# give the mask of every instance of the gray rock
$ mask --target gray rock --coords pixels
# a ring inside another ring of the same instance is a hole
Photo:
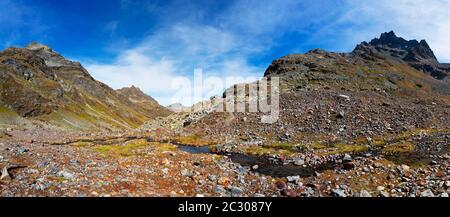
[[[446,192],[445,192],[441,194],[440,197],[449,197],[449,194]]]
[[[361,190],[359,194],[359,197],[372,197],[372,195],[366,190]]]
[[[343,162],[351,162],[353,160],[351,156],[349,154],[345,154],[343,158]]]
[[[299,166],[301,166],[305,164],[305,161],[302,159],[295,159],[294,161],[294,165]]]
[[[21,155],[26,153],[29,152],[29,149],[26,148],[18,144],[15,146],[17,147],[16,151],[16,155]]]
[[[347,197],[347,196],[344,190],[340,189],[333,189],[332,192],[332,196],[337,197]]]
[[[237,187],[231,186],[230,188],[229,186],[229,190],[230,192],[232,197],[238,197],[242,196],[243,192],[243,190],[242,189]]]
[[[215,175],[208,175],[208,178],[209,180],[214,182],[217,181],[217,176]]]
[[[219,185],[215,185],[213,189],[214,192],[218,194],[222,194],[226,192],[226,190],[222,187],[224,186]]]
[[[75,177],[76,176],[72,173],[64,170],[59,172],[58,171],[57,175],[66,179],[74,179]]]
[[[183,169],[181,172],[181,175],[186,177],[190,177],[194,175],[188,170],[187,169]]]
[[[301,194],[301,195],[306,196],[310,196],[314,195],[315,192],[313,188],[309,187],[305,189]]]
[[[288,182],[294,183],[298,183],[298,182],[300,178],[300,176],[288,176],[287,178]]]
[[[433,192],[429,189],[425,189],[427,190],[422,191],[420,195],[420,197],[433,197],[435,196]]]
[[[162,169],[163,174],[168,174],[169,170],[168,168],[163,168],[165,169]]]
[[[380,197],[390,197],[390,194],[388,192],[384,191],[380,191],[379,194]]]
[[[38,168],[42,168],[48,165],[48,162],[42,161],[43,162],[38,162],[37,165]]]

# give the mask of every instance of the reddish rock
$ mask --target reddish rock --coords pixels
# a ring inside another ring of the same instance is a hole
[[[277,181],[275,184],[275,186],[279,189],[283,189],[287,188],[287,186],[285,182],[283,181]]]
[[[355,164],[352,162],[347,162],[343,164],[343,169],[348,170],[354,169],[355,168]]]
[[[283,189],[282,191],[282,195],[288,197],[296,197],[298,196],[297,192],[293,191],[295,190],[289,189]]]

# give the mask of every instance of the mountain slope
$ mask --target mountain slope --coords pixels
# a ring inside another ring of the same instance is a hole
[[[365,43],[350,53],[333,53],[317,49],[304,54],[291,54],[274,61],[265,72],[265,77],[280,77],[280,120],[273,124],[264,124],[260,123],[261,113],[212,113],[185,128],[186,132],[195,133],[204,131],[211,137],[229,135],[238,138],[264,138],[270,140],[280,140],[292,142],[312,142],[341,139],[347,141],[359,137],[380,137],[411,132],[422,129],[450,129],[450,84],[444,71],[436,71],[442,69],[442,64],[438,63],[431,50],[421,50],[425,43],[406,42],[400,38],[391,38],[384,43],[384,38],[392,33],[386,33],[381,36],[381,41],[374,40],[372,44]],[[386,51],[389,46],[398,53],[403,46],[396,42],[415,44],[399,56]],[[426,67],[432,62],[437,68]]]
[[[165,107],[160,105],[156,100],[142,92],[139,88],[138,88],[134,86],[130,87],[126,87],[115,91],[119,94],[128,99],[128,100],[132,102],[131,106],[133,106],[136,110],[145,111],[147,114],[151,114],[152,117],[167,116],[171,114],[171,111],[166,108]]]
[[[126,129],[135,128],[148,120],[161,115],[167,115],[167,113],[159,114],[149,110],[140,110],[140,105],[136,104],[106,85],[97,81],[78,63],[66,59],[47,46],[32,42],[27,48],[8,48],[0,53],[0,105],[28,120],[55,125],[60,127],[80,130],[101,129]]]

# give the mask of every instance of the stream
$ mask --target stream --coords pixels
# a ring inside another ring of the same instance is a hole
[[[225,154],[222,154],[228,157],[234,162],[239,164],[245,167],[252,167],[257,164],[258,168],[252,171],[262,174],[278,178],[290,176],[308,177],[312,176],[317,172],[334,169],[335,165],[332,163],[327,163],[315,166],[297,166],[293,164],[283,164],[271,162],[268,158],[264,157],[243,154],[237,153],[229,153]],[[208,146],[199,147],[176,144],[179,150],[193,154],[212,154]]]
[[[289,176],[293,176],[308,177],[313,176],[317,172],[321,173],[322,171],[334,169],[335,165],[331,162],[313,166],[299,166],[292,164],[283,164],[270,161],[267,157],[249,155],[245,154],[237,153],[227,153],[223,154],[219,154],[227,157],[232,161],[241,165],[242,166],[251,168],[257,164],[258,168],[253,170],[252,171],[269,176],[280,178]],[[210,150],[210,146],[203,146],[199,147],[182,144],[177,143],[173,141],[158,141],[164,143],[168,143],[172,144],[176,146],[178,150],[193,154],[213,154]],[[123,138],[102,139],[90,140],[82,140],[57,144],[52,145],[66,145],[71,144],[77,142],[89,142],[94,143],[98,145],[110,145],[115,140],[120,140],[123,142],[141,138],[135,137],[127,137]],[[153,138],[143,138],[150,142],[154,142]]]

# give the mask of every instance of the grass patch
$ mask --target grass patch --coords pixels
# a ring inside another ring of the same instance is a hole
[[[313,143],[309,146],[312,148],[316,150],[326,149],[327,147],[327,146],[322,144],[318,142],[314,143]]]
[[[368,137],[360,137],[356,138],[353,140],[355,144],[368,144],[369,142],[367,138]]]
[[[407,152],[409,153],[397,153],[386,157],[387,160],[396,164],[397,165],[405,164],[410,166],[413,167],[418,168],[423,167],[429,165],[430,160],[425,156],[415,153],[411,153]]]
[[[407,142],[403,142],[401,143],[397,143],[387,146],[384,149],[383,147],[383,152],[388,153],[406,153],[414,151],[415,147],[412,143]]]
[[[72,143],[71,146],[78,147],[82,148],[87,147],[93,146],[94,144],[90,142],[74,142],[76,143]]]
[[[159,152],[172,151],[176,151],[177,149],[177,147],[171,144],[165,143],[160,143],[156,144],[157,146],[157,151]]]
[[[244,150],[246,154],[250,155],[263,156],[273,154],[281,155],[284,156],[288,156],[293,154],[291,151],[287,150],[270,148],[266,147],[256,146],[258,147],[249,147]]]
[[[149,143],[144,139],[138,139],[140,140],[136,140],[130,141],[122,145],[109,145],[101,146],[94,148],[94,150],[104,155],[110,156],[121,157],[126,157],[131,156],[133,155],[135,150],[149,145]]]
[[[335,154],[352,153],[356,153],[361,152],[368,151],[368,147],[363,145],[359,145],[341,144],[334,144],[331,146],[337,150],[335,150],[328,153],[332,155]]]
[[[8,108],[1,106],[0,107],[0,113],[12,113],[11,110],[8,109]]]
[[[180,136],[175,138],[174,141],[175,141],[180,144],[194,146],[205,146],[213,145],[217,144],[213,141],[206,140],[201,137],[202,136],[196,135],[189,135],[187,136]]]
[[[385,146],[387,142],[386,141],[385,139],[381,138],[376,138],[375,140],[374,138],[371,144],[372,146],[377,147],[381,147]]]
[[[273,144],[265,145],[262,147],[269,148],[277,150],[286,150],[292,152],[294,152],[302,150],[304,147],[304,146],[300,144],[282,143],[271,143]]]

